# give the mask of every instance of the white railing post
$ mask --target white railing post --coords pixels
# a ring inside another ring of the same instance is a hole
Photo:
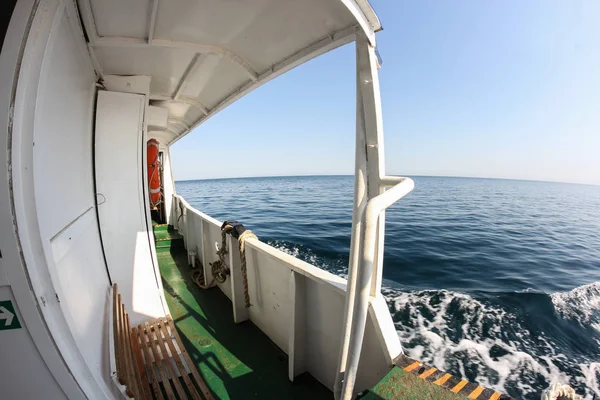
[[[364,209],[368,200],[367,193],[367,157],[365,139],[365,130],[364,111],[362,99],[361,83],[360,74],[357,67],[356,76],[356,129],[355,162],[354,194],[352,224],[350,253],[345,304],[345,310],[342,331],[342,343],[338,360],[338,367],[334,387],[334,396],[336,400],[340,397],[347,358],[347,339],[349,338],[353,312],[356,277],[356,272],[359,256],[361,240],[361,222]],[[358,39],[357,44],[356,56],[358,60]]]
[[[385,216],[384,209],[412,190],[413,184],[412,180],[405,178],[394,179],[385,176],[381,103],[378,75],[378,62],[375,50],[363,33],[357,33],[356,43],[357,105],[355,180],[354,205],[352,234],[342,340],[334,390],[335,399],[352,399],[364,334],[370,297],[380,296],[382,274]],[[386,190],[392,180],[396,185],[387,191]]]

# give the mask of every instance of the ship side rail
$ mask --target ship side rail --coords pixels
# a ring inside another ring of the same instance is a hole
[[[221,222],[193,208],[181,196],[173,195],[171,222],[183,236],[190,261],[194,259],[203,266],[204,280],[207,286],[217,286],[231,300],[233,319],[237,324],[249,319],[284,352],[288,355],[288,375],[290,380],[307,372],[327,387],[333,390],[338,364],[338,351],[341,343],[347,280],[297,258],[258,239],[246,239],[245,252],[250,307],[246,307],[238,242],[233,236],[227,235],[227,264],[230,274],[224,283],[217,282],[211,275],[210,265],[219,259],[217,252],[222,240]],[[389,371],[397,354],[390,354],[385,341],[386,335],[397,335],[393,328],[379,325],[378,312],[388,312],[384,301],[380,298],[370,298],[367,324],[356,388],[360,390],[371,387]]]

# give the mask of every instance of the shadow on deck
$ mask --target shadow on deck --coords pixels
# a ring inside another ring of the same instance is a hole
[[[297,377],[295,383],[288,380],[288,356],[280,349],[249,320],[240,324],[234,324],[231,301],[217,288],[202,290],[190,279],[191,269],[188,265],[187,256],[181,236],[171,229],[165,227],[155,226],[155,236],[157,240],[157,255],[167,303],[183,343],[200,373],[215,396],[220,399],[243,399],[250,398],[273,399],[333,399],[332,392],[308,374]]]

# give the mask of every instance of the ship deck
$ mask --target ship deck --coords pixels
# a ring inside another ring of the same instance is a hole
[[[223,399],[257,398],[266,399],[333,399],[332,392],[306,373],[291,383],[288,378],[288,359],[286,354],[280,349],[250,321],[234,324],[230,300],[217,288],[205,290],[199,288],[190,278],[191,269],[188,265],[187,255],[180,235],[165,226],[154,226],[157,243],[157,254],[166,300],[182,341],[195,365],[216,398]]]
[[[182,341],[195,365],[216,398],[223,399],[255,398],[268,399],[333,399],[333,393],[306,372],[291,383],[288,378],[288,356],[249,320],[239,324],[234,323],[231,302],[218,288],[200,289],[191,279],[187,256],[182,237],[171,227],[155,224],[154,229],[158,261],[167,304]],[[477,387],[470,384],[461,386],[461,390],[451,391],[461,382],[455,378],[445,380],[442,385],[437,380],[445,374],[438,370],[425,378],[423,372],[430,369],[422,364],[412,370],[410,366],[416,361],[402,356],[391,370],[377,385],[361,394],[359,398],[371,400],[398,399],[424,399],[456,400],[465,399]],[[487,390],[467,398],[493,399],[508,398]]]

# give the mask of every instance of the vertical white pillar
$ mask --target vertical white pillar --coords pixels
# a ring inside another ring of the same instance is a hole
[[[382,193],[381,177],[384,176],[383,135],[377,61],[374,48],[363,33],[358,32],[356,42],[356,71],[357,77],[356,98],[357,102],[356,113],[356,140],[354,206],[353,212],[351,245],[342,339],[340,348],[339,363],[334,388],[334,395],[336,399],[342,398],[342,388],[347,386],[349,358],[357,358],[357,364],[359,355],[349,353],[352,326],[356,324],[354,318],[356,311],[354,307],[356,292],[356,282],[364,239],[362,222],[364,211],[368,200]],[[372,282],[370,290],[371,296],[375,296],[380,290],[383,259],[383,244],[385,214],[382,213],[378,223],[374,269],[375,278]],[[350,378],[352,382],[350,389],[350,396],[352,392],[356,369]]]
[[[364,116],[363,110],[362,97],[360,86],[360,77],[357,61],[356,72],[356,133],[355,156],[354,194],[351,239],[350,252],[344,313],[342,340],[340,348],[338,366],[334,387],[334,395],[335,399],[339,398],[341,392],[347,359],[348,343],[352,321],[354,300],[356,279],[356,272],[358,264],[361,240],[361,223],[362,217],[367,201],[367,165]],[[356,47],[356,56],[358,61],[358,41]]]
[[[290,280],[289,284],[290,290],[290,297],[293,301],[292,310],[290,317],[289,327],[288,350],[288,373],[290,381],[294,381],[295,377],[306,372],[306,292],[305,277],[292,270],[290,273]]]
[[[236,323],[240,323],[249,319],[249,311],[246,307],[244,291],[243,277],[241,267],[241,261],[238,240],[227,234],[228,263],[229,261],[230,274],[229,279],[231,286],[231,297],[233,309],[234,321]]]

